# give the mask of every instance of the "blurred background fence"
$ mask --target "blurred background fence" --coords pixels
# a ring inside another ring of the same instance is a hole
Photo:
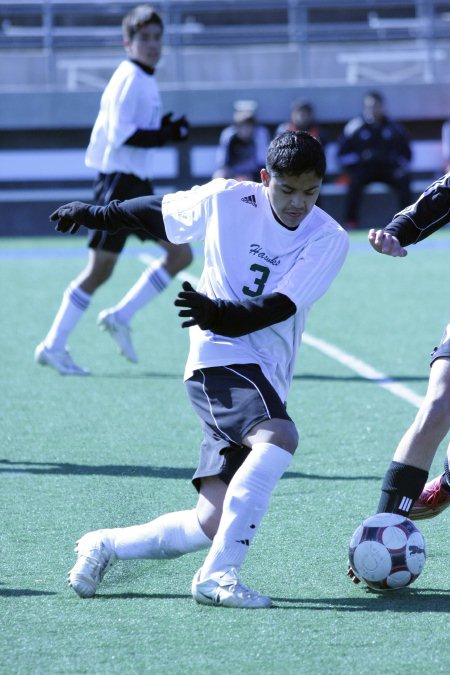
[[[450,2],[423,0],[393,2],[384,0],[222,0],[166,0],[152,3],[160,11],[166,26],[163,56],[157,71],[165,109],[187,114],[192,126],[191,140],[178,150],[170,147],[160,154],[160,170],[155,182],[160,189],[170,189],[209,179],[213,163],[213,152],[221,128],[231,120],[234,99],[244,98],[257,100],[259,120],[272,128],[288,117],[292,100],[301,97],[311,101],[333,140],[347,120],[360,112],[362,96],[369,89],[378,89],[385,95],[388,112],[407,126],[416,145],[416,178],[426,180],[440,172],[439,143],[441,123],[450,115]],[[124,55],[120,25],[123,15],[139,2],[34,0],[11,2],[0,1],[0,200],[3,206],[0,222],[0,234],[18,230],[32,213],[30,228],[38,232],[42,216],[52,204],[76,195],[87,198],[93,176],[83,167],[82,154],[97,112],[102,89]]]

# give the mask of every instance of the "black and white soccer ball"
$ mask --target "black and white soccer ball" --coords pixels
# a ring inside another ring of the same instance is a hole
[[[401,515],[390,513],[379,513],[364,520],[355,531],[350,541],[349,548],[349,562],[357,577],[371,588],[378,591],[394,590],[406,587],[415,581],[421,573],[424,567],[426,559],[425,541],[420,531],[411,520]]]

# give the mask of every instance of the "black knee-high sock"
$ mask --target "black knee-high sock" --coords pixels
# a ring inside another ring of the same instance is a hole
[[[382,487],[382,491],[379,503],[377,509],[377,513],[387,512],[398,513],[402,515],[408,516],[414,502],[420,495],[428,477],[428,472],[419,468],[404,464],[392,461],[385,475]]]

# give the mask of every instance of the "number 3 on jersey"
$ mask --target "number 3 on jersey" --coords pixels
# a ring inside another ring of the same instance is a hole
[[[251,265],[250,270],[258,273],[253,280],[254,289],[247,286],[244,286],[242,290],[247,295],[252,297],[256,297],[262,294],[266,283],[270,273],[270,269],[264,266],[255,263]]]

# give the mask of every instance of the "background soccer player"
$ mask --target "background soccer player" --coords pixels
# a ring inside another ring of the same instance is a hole
[[[113,75],[102,96],[100,110],[93,128],[86,154],[86,164],[98,170],[99,174],[95,188],[95,196],[98,204],[105,204],[114,199],[122,200],[153,193],[152,178],[155,148],[167,142],[183,140],[188,136],[188,123],[184,117],[171,121],[171,113],[161,118],[161,100],[154,72],[161,55],[163,28],[162,18],[150,5],[140,5],[125,16],[122,23],[124,43],[129,59],[122,62]],[[93,295],[110,277],[130,233],[124,230],[113,234],[95,231],[90,236],[88,263],[78,277],[69,284],[48,334],[35,350],[36,363],[51,366],[63,375],[87,375],[89,370],[79,367],[73,360],[67,347],[68,339],[88,308]],[[98,325],[111,334],[122,354],[133,363],[138,359],[132,343],[129,324],[135,313],[143,307],[165,288],[176,274],[190,264],[193,255],[187,242],[178,247],[166,240],[158,240],[166,254],[165,259],[146,269],[136,283],[115,307],[102,311],[98,318]],[[141,239],[154,237],[137,233]]]

